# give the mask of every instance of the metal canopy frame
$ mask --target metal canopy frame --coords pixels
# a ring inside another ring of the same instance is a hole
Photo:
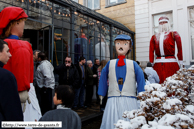
[[[82,5],[78,4],[78,3],[71,0],[52,0],[53,3],[54,1],[54,3],[62,5],[66,7],[74,8],[76,11],[77,12],[78,12],[92,18],[105,23],[109,25],[111,25],[124,31],[129,33],[133,35],[136,33],[132,31],[122,24],[107,17],[101,14],[96,12],[96,11],[90,9]]]
[[[73,52],[74,54],[74,46],[73,48],[74,42],[74,26],[75,14],[73,13],[77,12],[81,14],[94,19],[97,21],[103,22],[104,23],[110,26],[110,39],[111,45],[110,43],[110,48],[112,48],[112,44],[113,40],[112,38],[113,34],[112,29],[114,27],[131,34],[134,44],[132,50],[133,48],[133,60],[135,60],[135,43],[134,38],[135,32],[132,31],[128,28],[122,24],[107,17],[99,13],[84,6],[79,4],[78,3],[71,0],[47,0],[53,3],[57,4],[64,7],[70,8],[70,12],[71,16],[70,18],[71,30],[70,28],[71,48],[70,46],[71,50],[70,51],[72,59],[74,59]],[[54,17],[54,13],[52,9],[52,24],[46,23],[41,21],[41,24],[42,23],[50,25],[52,29],[52,37],[54,37]],[[110,49],[110,57],[112,60],[113,56],[113,51],[114,50]],[[29,1],[27,0],[27,15],[29,12]],[[32,18],[27,18],[33,21],[35,21],[40,22]],[[52,61],[53,60],[53,56],[52,53],[50,57]],[[50,50],[53,50],[53,44],[54,44],[52,40],[52,49]],[[52,3],[52,8],[53,8],[53,4]],[[2,2],[4,3],[3,0]]]
[[[134,42],[133,49],[132,47],[133,51],[133,60],[137,59],[135,58],[135,43],[134,38],[135,32],[132,31],[128,28],[122,24],[103,15],[82,5],[77,3],[78,2],[75,2],[71,0],[49,0],[53,2],[51,3],[55,3],[66,7],[70,7],[71,13],[72,14],[71,21],[71,29],[75,28],[74,27],[73,20],[74,22],[74,13],[75,11],[84,15],[92,18],[98,21],[103,22],[107,24],[112,28],[115,27],[121,30],[131,34],[133,42]],[[110,36],[112,36],[112,29],[110,29]],[[114,53],[110,53],[110,54],[111,60],[113,56],[112,54]],[[71,39],[75,38],[74,37],[74,36],[75,35],[71,35]],[[74,30],[70,30],[72,31],[71,33],[73,34],[74,32]],[[110,44],[110,48],[112,45],[113,44]],[[70,43],[73,44],[73,42]]]

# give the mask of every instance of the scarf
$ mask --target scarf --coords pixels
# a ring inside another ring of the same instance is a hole
[[[118,56],[119,61],[118,62],[118,66],[117,64],[118,68],[120,66],[124,66],[125,65],[124,58],[125,60],[125,55],[120,55],[121,56]]]

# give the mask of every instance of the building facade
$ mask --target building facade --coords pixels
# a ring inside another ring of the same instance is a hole
[[[114,48],[114,38],[119,34],[124,34],[129,35],[133,38],[135,33],[129,29],[122,24],[94,11],[71,0],[0,0],[0,11],[6,7],[11,6],[15,6],[23,8],[29,17],[26,23],[22,39],[29,41],[32,45],[33,50],[40,50],[46,53],[46,54],[53,65],[56,66],[63,63],[66,56],[71,56],[74,63],[78,62],[79,57],[84,56],[86,60],[90,60],[94,61],[95,58],[104,59],[109,60],[117,57],[116,52]],[[128,56],[128,58],[134,58],[129,56]]]
[[[136,43],[136,54],[137,60],[141,61],[144,65],[148,60],[149,62],[149,48],[151,36],[155,33],[159,32],[158,31],[157,26],[158,28],[158,20],[160,16],[168,16],[170,21],[172,30],[175,30],[180,34],[182,42],[183,56],[183,62],[186,67],[188,67],[194,63],[194,1],[192,0],[135,0],[135,21]]]
[[[134,4],[134,0],[72,0],[77,2],[79,2],[78,3],[87,7],[91,9],[96,11],[97,12],[106,16],[120,23],[121,23],[131,30],[134,31],[135,31],[135,13]],[[128,57],[135,57],[135,51],[134,52],[129,53]],[[132,58],[130,59],[134,59],[136,58]],[[135,42],[134,44],[135,47],[135,45]],[[135,50],[135,48],[134,46],[134,49]]]

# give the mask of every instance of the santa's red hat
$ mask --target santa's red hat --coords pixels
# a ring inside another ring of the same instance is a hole
[[[26,18],[28,17],[24,10],[22,8],[18,7],[7,7],[3,9],[0,13],[0,35],[2,34],[4,27],[5,29],[7,25],[13,20],[18,20],[22,18]]]
[[[158,23],[166,21],[167,22],[169,22],[169,18],[165,16],[161,16],[158,21],[160,22]]]

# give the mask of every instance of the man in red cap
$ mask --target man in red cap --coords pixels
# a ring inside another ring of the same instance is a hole
[[[182,49],[181,39],[177,31],[170,31],[170,27],[169,18],[165,16],[163,16],[159,18],[159,33],[153,35],[150,41],[149,58],[149,59],[151,63],[155,63],[153,67],[155,69],[159,76],[160,80],[160,84],[164,82],[164,81],[167,77],[171,76],[179,70],[179,66],[176,58],[175,57],[175,41],[176,41],[178,52],[177,56],[179,61],[179,63],[182,67],[183,62]],[[154,53],[154,51],[157,57],[154,62]]]
[[[32,48],[30,43],[26,41],[19,40],[20,37],[22,37],[26,20],[28,16],[27,15],[23,9],[19,7],[6,7],[1,11],[0,16],[0,34],[5,40],[7,42],[10,49],[10,54],[11,52],[12,56],[8,62],[4,67],[6,69],[13,73],[16,78],[17,82],[17,87],[22,105],[23,109],[23,113],[25,109],[29,110],[30,99],[33,99],[33,96],[29,99],[28,91],[30,90],[30,87],[33,88],[33,72],[34,67],[33,62],[33,53]],[[29,104],[27,104],[27,109],[26,107],[26,103],[27,99]],[[25,117],[25,113],[24,112],[24,117]]]

